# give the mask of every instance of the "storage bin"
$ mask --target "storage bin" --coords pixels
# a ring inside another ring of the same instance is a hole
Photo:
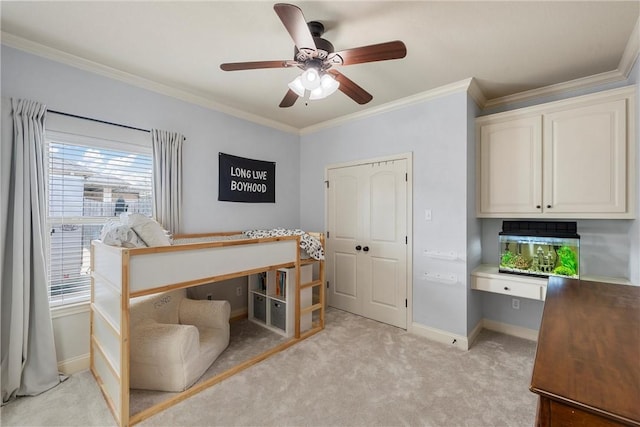
[[[271,325],[280,329],[286,330],[286,304],[280,301],[274,300],[270,300],[270,315]]]
[[[266,322],[266,299],[263,295],[255,294],[253,296],[253,318],[263,321],[261,322]]]

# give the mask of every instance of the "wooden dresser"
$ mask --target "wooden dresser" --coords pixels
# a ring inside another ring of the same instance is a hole
[[[530,389],[539,395],[536,425],[540,427],[551,426],[612,426],[625,425],[640,426],[640,287],[552,277],[549,280]]]

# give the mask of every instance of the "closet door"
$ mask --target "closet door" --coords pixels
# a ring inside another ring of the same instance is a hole
[[[362,245],[359,241],[362,234],[360,217],[362,216],[358,195],[362,187],[362,172],[359,166],[346,168],[330,169],[328,173],[328,186],[327,209],[328,209],[325,272],[329,287],[327,292],[329,305],[353,313],[361,314],[362,296],[357,286],[357,259],[361,252]],[[360,250],[355,249],[359,246]]]
[[[329,283],[329,304],[334,307],[406,329],[407,267],[407,159],[396,160],[332,169],[328,170],[328,228],[326,272]]]

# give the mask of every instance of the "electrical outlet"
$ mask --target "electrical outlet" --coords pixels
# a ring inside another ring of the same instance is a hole
[[[206,295],[207,300],[212,300],[213,298],[212,299],[212,294],[210,293]]]
[[[520,303],[519,299],[513,298],[512,301],[512,308],[517,310],[520,309]]]
[[[236,290],[237,297],[238,296],[242,296],[242,289],[239,285]]]

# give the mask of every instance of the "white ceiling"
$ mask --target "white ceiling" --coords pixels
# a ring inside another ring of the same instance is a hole
[[[620,75],[620,64],[630,66],[637,54],[640,1],[513,1],[505,2],[483,1],[297,1],[307,20],[319,20],[327,27],[324,35],[338,50],[401,39],[408,49],[404,59],[340,67],[340,71],[373,95],[373,100],[362,107],[340,92],[320,101],[298,102],[291,108],[281,109],[278,105],[286,92],[288,83],[299,73],[298,69],[271,69],[225,72],[218,67],[223,62],[293,59],[293,43],[273,9],[273,1],[155,1],[151,2],[79,1],[12,2],[2,0],[1,5],[2,43],[39,53],[185,99],[284,128],[303,129],[346,116],[354,115],[473,77],[487,100],[500,99],[510,95],[595,75]]]

